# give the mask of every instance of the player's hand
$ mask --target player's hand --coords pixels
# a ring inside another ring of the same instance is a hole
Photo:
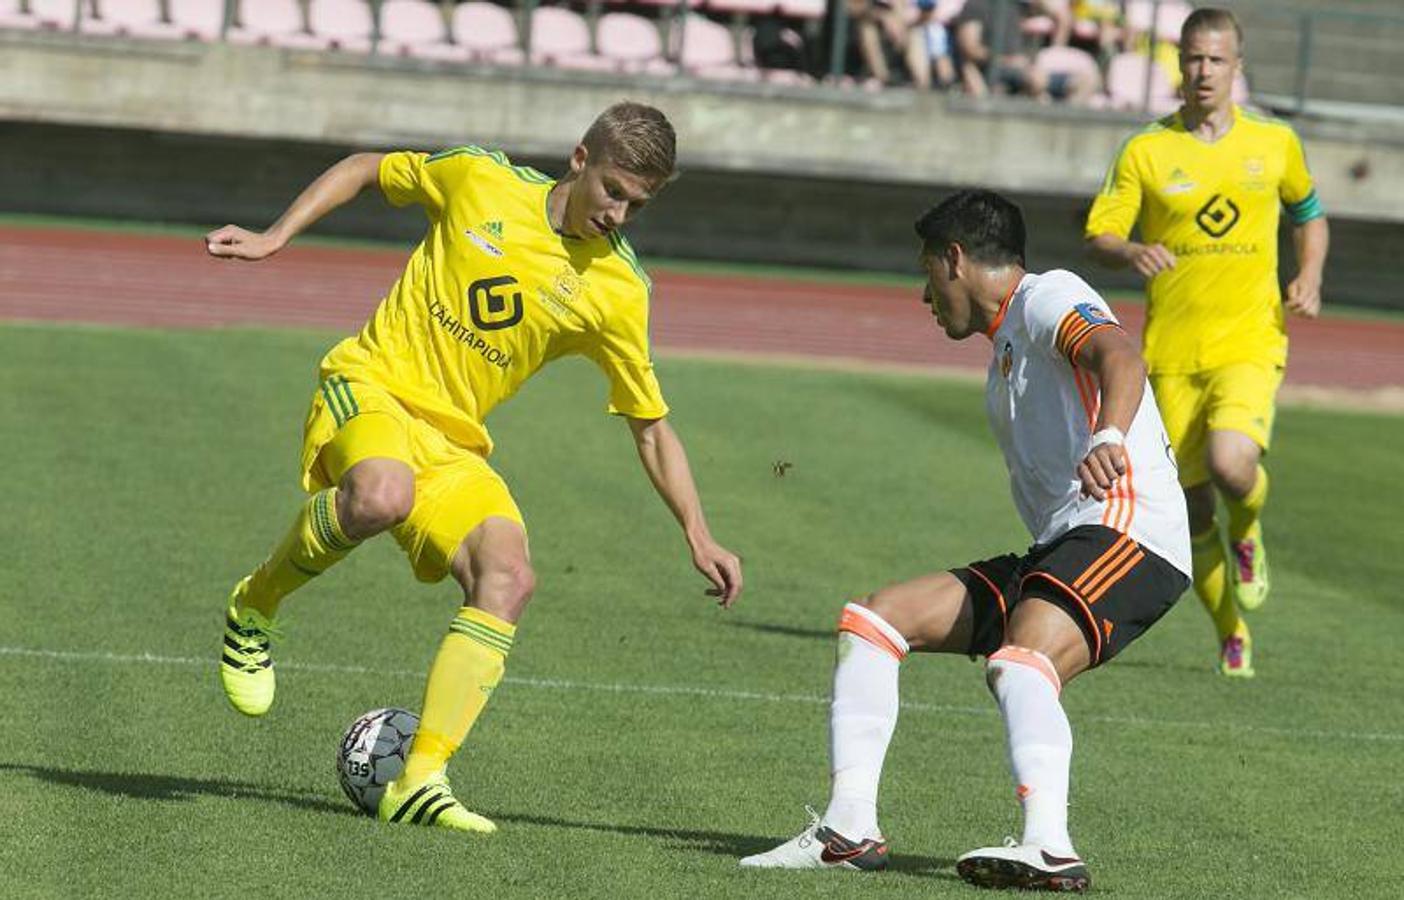
[[[1089,496],[1099,501],[1104,500],[1118,478],[1125,474],[1126,462],[1124,447],[1119,444],[1106,443],[1093,448],[1079,465],[1076,472],[1081,483],[1081,495],[1085,497]]]
[[[1173,269],[1176,263],[1175,257],[1167,248],[1160,244],[1146,244],[1130,243],[1128,247],[1127,259],[1134,270],[1144,278],[1148,280],[1163,271]]]
[[[741,592],[743,582],[741,560],[735,554],[708,538],[698,542],[693,548],[693,564],[711,583],[713,587],[706,591],[708,596],[716,597],[718,604],[724,608],[730,608]]]
[[[284,242],[266,233],[253,232],[234,225],[227,225],[208,233],[205,237],[207,252],[214,257],[252,261],[260,260],[272,255],[282,248]]]
[[[1284,302],[1288,311],[1305,318],[1317,318],[1321,307],[1321,278],[1299,275],[1288,284]]]

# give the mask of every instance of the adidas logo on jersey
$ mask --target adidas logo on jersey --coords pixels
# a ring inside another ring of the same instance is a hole
[[[503,226],[501,220],[487,221],[481,226],[483,231],[487,232],[491,236],[499,241],[503,240]]]
[[[500,258],[504,256],[504,251],[487,239],[471,229],[465,229],[464,233],[479,250],[488,255],[495,258]],[[500,223],[498,223],[499,229],[500,232]]]
[[[1184,193],[1194,189],[1197,185],[1184,170],[1177,166],[1171,172],[1164,187],[1163,192],[1168,195]]]

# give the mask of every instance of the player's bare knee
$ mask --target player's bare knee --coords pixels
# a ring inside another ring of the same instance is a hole
[[[895,592],[881,590],[851,602],[864,607],[875,614],[897,631],[904,639],[911,640],[915,635],[910,633],[914,625],[910,616],[906,613]]]
[[[1241,497],[1250,492],[1256,478],[1257,460],[1235,455],[1211,456],[1209,463],[1209,471],[1215,486],[1222,492],[1233,497]]]
[[[412,477],[404,477],[399,474],[377,473],[369,476],[351,480],[344,491],[345,507],[340,510],[344,519],[342,524],[349,534],[366,535],[379,533],[402,523],[409,517],[414,505],[414,483]]]

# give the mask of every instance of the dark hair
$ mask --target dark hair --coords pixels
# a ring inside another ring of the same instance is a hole
[[[915,224],[916,233],[924,240],[924,253],[941,254],[952,244],[959,244],[974,261],[990,265],[1025,264],[1026,229],[1021,211],[1017,205],[996,192],[982,189],[961,190],[945,199],[925,213]]]
[[[672,125],[661,111],[645,104],[624,101],[611,106],[601,113],[585,133],[582,142],[590,153],[611,162],[632,174],[662,180],[669,180],[674,173],[676,157],[676,137]]]
[[[1231,31],[1236,35],[1239,54],[1243,52],[1244,38],[1242,29],[1236,17],[1230,10],[1212,7],[1202,7],[1194,10],[1183,23],[1181,31],[1181,45],[1186,44],[1192,34],[1199,31]]]

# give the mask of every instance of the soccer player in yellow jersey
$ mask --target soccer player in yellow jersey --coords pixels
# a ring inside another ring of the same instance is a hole
[[[609,380],[609,410],[627,420],[647,475],[682,527],[694,561],[722,606],[729,607],[742,590],[741,562],[709,534],[682,443],[665,418],[668,412],[648,354],[647,319],[650,283],[620,229],[672,178],[675,161],[675,131],[660,110],[622,102],[601,113],[572,152],[568,172],[560,181],[471,145],[431,155],[417,152],[357,153],[329,168],[262,234],[227,225],[205,237],[210,255],[252,261],[271,256],[312,223],[375,184],[393,205],[418,204],[428,216],[428,230],[400,277],[358,336],[343,340],[324,357],[306,421],[301,463],[303,487],[312,495],[270,557],[236,586],[229,601],[220,676],[230,703],[248,716],[267,712],[276,687],[269,646],[280,601],[374,535],[390,530],[408,556],[416,577],[430,583],[452,574],[465,597],[430,668],[417,732],[401,776],[389,785],[379,806],[380,819],[488,833],[495,824],[465,808],[452,794],[443,772],[501,679],[519,619],[535,588],[523,518],[504,481],[486,461],[493,445],[484,424],[486,416],[546,362],[574,353],[593,359]]]
[[[1195,590],[1216,624],[1220,645],[1219,671],[1228,676],[1252,677],[1251,638],[1239,611],[1257,609],[1267,597],[1268,573],[1259,517],[1268,492],[1268,476],[1260,461],[1270,444],[1275,395],[1286,363],[1287,343],[1283,310],[1312,319],[1319,311],[1329,229],[1297,136],[1287,124],[1248,113],[1233,104],[1230,91],[1241,66],[1242,31],[1229,11],[1201,7],[1190,15],[1182,28],[1180,58],[1184,104],[1178,112],[1146,127],[1125,142],[1090,210],[1085,232],[1094,256],[1112,267],[1131,267],[1149,283],[1144,346],[1151,381],[1175,452],[1187,500],[1192,538]],[[1291,218],[1298,271],[1282,297],[1277,283],[1277,235],[1282,204]],[[1227,510],[1228,555],[1216,519],[1216,490]],[[1128,239],[1134,225],[1140,229],[1140,241]]]

